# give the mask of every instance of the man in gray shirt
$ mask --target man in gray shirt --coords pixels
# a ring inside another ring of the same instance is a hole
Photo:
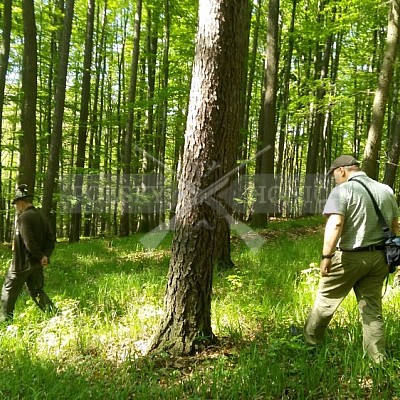
[[[314,345],[322,343],[325,331],[335,312],[352,288],[356,296],[363,326],[363,348],[377,364],[385,359],[385,337],[382,313],[382,287],[388,271],[383,248],[385,238],[371,199],[368,193],[360,183],[352,180],[356,178],[367,185],[382,212],[387,224],[393,233],[397,235],[399,210],[391,188],[372,179],[360,170],[358,161],[351,156],[344,155],[337,158],[332,164],[327,175],[333,175],[337,186],[330,193],[323,212],[327,218],[320,266],[321,278],[314,305],[308,316],[304,328],[304,334],[307,342]]]

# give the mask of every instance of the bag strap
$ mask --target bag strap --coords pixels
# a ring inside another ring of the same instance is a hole
[[[368,187],[361,181],[354,178],[351,178],[347,181],[353,181],[357,182],[363,186],[368,193],[373,203],[375,211],[378,217],[379,221],[379,222],[384,233],[388,236],[392,235],[391,234],[390,230],[376,201],[374,197]]]

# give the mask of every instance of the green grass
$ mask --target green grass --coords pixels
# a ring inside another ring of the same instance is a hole
[[[140,235],[122,239],[83,240],[77,244],[59,243],[46,274],[46,289],[61,310],[56,318],[41,313],[25,293],[19,297],[13,326],[0,327],[0,399],[116,399],[370,399],[400,399],[400,353],[399,322],[400,294],[389,287],[384,299],[389,360],[385,369],[373,369],[362,353],[362,337],[357,308],[353,294],[343,302],[328,330],[325,344],[319,348],[312,348],[304,344],[301,337],[291,337],[287,328],[292,324],[301,326],[313,301],[318,282],[319,258],[322,242],[322,222],[319,218],[292,221],[276,221],[266,230],[259,232],[267,239],[259,253],[253,252],[234,234],[232,250],[235,268],[231,270],[216,270],[213,285],[212,319],[214,332],[220,339],[220,345],[191,357],[171,358],[163,354],[148,356],[142,354],[161,317],[170,253],[170,234],[156,250],[147,251],[143,248]],[[4,274],[11,257],[10,250],[3,247],[0,251],[0,265]]]

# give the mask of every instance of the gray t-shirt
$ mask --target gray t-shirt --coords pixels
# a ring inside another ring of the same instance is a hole
[[[335,187],[331,192],[324,207],[323,214],[328,216],[331,214],[339,214],[344,216],[344,227],[338,245],[342,250],[350,250],[361,247],[383,243],[385,236],[381,227],[371,199],[368,193],[360,183],[350,180]],[[357,172],[351,176],[361,181],[368,187],[375,199],[384,217],[387,224],[390,228],[394,217],[399,217],[399,209],[395,197],[391,188],[387,185],[378,182],[370,178],[363,172]]]

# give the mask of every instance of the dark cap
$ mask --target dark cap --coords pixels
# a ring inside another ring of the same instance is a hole
[[[327,173],[327,175],[331,175],[334,170],[340,167],[350,166],[354,165],[358,165],[361,163],[352,156],[348,155],[342,155],[334,160],[329,169]]]
[[[15,195],[13,199],[12,204],[15,204],[16,201],[29,198],[33,199],[33,194],[28,191],[28,187],[26,184],[22,184],[17,187]]]

